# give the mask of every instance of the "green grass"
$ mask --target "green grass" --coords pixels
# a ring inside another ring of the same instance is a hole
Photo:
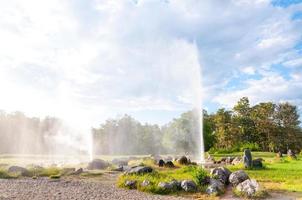
[[[193,166],[186,166],[181,168],[175,169],[167,169],[159,171],[157,170],[151,173],[149,173],[141,175],[122,175],[118,178],[117,185],[120,187],[125,187],[124,184],[126,180],[136,180],[137,182],[137,189],[141,191],[153,193],[158,194],[179,193],[181,193],[179,191],[175,190],[173,190],[167,191],[163,189],[158,187],[159,182],[170,182],[173,180],[194,180],[196,175],[197,169],[199,167]],[[142,188],[141,183],[145,180],[146,180],[150,181],[150,185]],[[205,189],[201,187],[200,189]]]
[[[16,174],[8,173],[6,169],[0,169],[0,179],[5,179],[18,178],[18,174]]]
[[[281,191],[298,192],[302,194],[302,156],[298,157],[298,160],[293,160],[285,157],[280,160],[276,159],[275,153],[263,152],[252,152],[253,158],[257,158],[261,157],[266,161],[264,162],[265,168],[263,169],[258,169],[246,170],[243,165],[239,165],[233,166],[234,165],[226,166],[232,171],[238,170],[243,168],[248,174],[251,178],[255,179],[265,186],[266,189],[274,191]],[[234,155],[240,156],[243,154],[241,153],[229,154],[218,154],[220,155],[214,154],[215,158],[219,158]]]

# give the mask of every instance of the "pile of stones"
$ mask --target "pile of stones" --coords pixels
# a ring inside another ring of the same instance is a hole
[[[225,192],[225,189],[228,184],[231,184],[233,188],[245,196],[249,197],[253,197],[257,192],[261,191],[261,188],[257,181],[253,179],[250,179],[248,175],[242,170],[236,171],[232,173],[226,168],[224,167],[219,167],[211,170],[211,177],[210,182],[206,190],[206,193],[210,195],[217,195],[221,194]]]

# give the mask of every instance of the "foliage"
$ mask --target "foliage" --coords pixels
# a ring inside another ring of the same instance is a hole
[[[8,171],[4,169],[0,169],[0,179],[5,179],[18,178],[18,176],[19,175],[15,174],[8,173]]]
[[[205,169],[201,167],[195,167],[192,169],[192,173],[193,179],[198,186],[202,186],[204,183],[204,182],[205,179],[208,175],[207,171],[203,170]]]

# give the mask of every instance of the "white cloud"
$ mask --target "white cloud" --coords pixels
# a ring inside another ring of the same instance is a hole
[[[264,77],[263,82],[247,83],[247,89],[225,93],[226,86],[240,71],[249,75],[253,75],[265,66],[268,71],[273,63],[289,62],[300,55],[293,49],[301,37],[301,22],[291,20],[291,15],[299,9],[299,5],[283,9],[274,7],[266,0],[260,1],[197,1],[193,0],[183,1],[105,1],[101,0],[87,1],[64,1],[12,0],[0,3],[0,55],[1,89],[0,108],[12,110],[20,109],[33,115],[44,115],[48,113],[78,120],[79,113],[95,123],[120,113],[141,110],[160,110],[164,112],[189,109],[200,100],[201,92],[203,92],[204,101],[221,98],[223,93],[229,98],[219,102],[229,101],[242,94],[254,94],[259,84],[269,81],[273,84],[269,77]],[[290,91],[294,86],[295,80],[286,85]],[[289,95],[284,88],[279,88],[279,93],[284,92]],[[203,91],[199,86],[201,80],[204,85]],[[202,80],[199,72],[202,67]],[[278,98],[277,89],[274,94]],[[155,118],[149,120],[157,122]]]

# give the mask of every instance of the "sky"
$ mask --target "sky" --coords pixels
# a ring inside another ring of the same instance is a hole
[[[164,124],[188,110],[201,105],[211,113],[221,107],[231,108],[243,95],[249,97],[252,105],[264,101],[282,102],[288,101],[296,105],[302,112],[302,1],[294,0],[185,0],[91,0],[87,1],[81,0],[0,0],[0,109],[9,112],[19,110],[30,116],[44,117],[48,115],[63,118],[71,123],[86,126],[95,126],[107,119],[121,116],[126,113],[143,122]]]

